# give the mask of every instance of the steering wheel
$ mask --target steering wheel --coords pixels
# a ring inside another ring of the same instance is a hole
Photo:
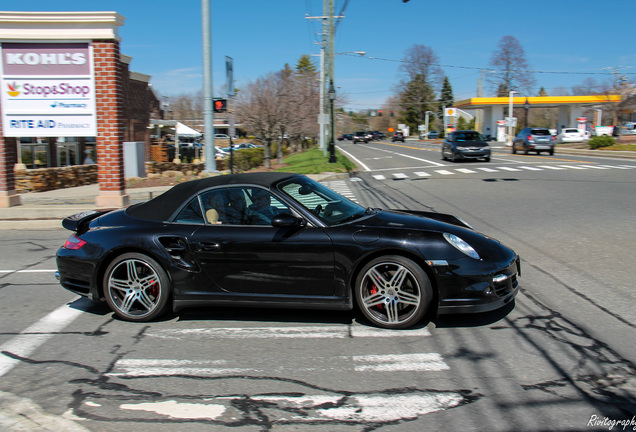
[[[312,212],[313,214],[318,215],[319,215],[322,210],[323,209],[321,204],[318,204],[314,209]]]

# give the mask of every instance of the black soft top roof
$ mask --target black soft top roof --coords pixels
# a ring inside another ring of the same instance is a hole
[[[214,187],[228,185],[254,185],[269,188],[275,183],[298,174],[290,173],[267,172],[265,173],[253,173],[222,175],[181,183],[176,185],[159,196],[146,202],[131,207],[127,209],[127,213],[133,217],[150,220],[161,221],[168,220],[173,214],[183,203],[201,191]]]

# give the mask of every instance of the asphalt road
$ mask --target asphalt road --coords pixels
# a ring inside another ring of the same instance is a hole
[[[513,307],[487,314],[444,316],[405,332],[370,328],[356,313],[344,312],[230,309],[189,309],[156,322],[137,325],[116,320],[106,307],[83,300],[62,289],[53,279],[54,255],[69,233],[63,230],[3,231],[0,258],[0,393],[30,402],[49,422],[60,421],[90,431],[207,431],[212,430],[275,431],[552,430],[608,430],[613,421],[615,430],[632,430],[636,425],[628,424],[636,414],[636,349],[633,336],[636,323],[633,258],[636,230],[632,221],[636,210],[636,161],[565,156],[513,156],[501,148],[489,162],[452,163],[441,161],[439,148],[422,143],[338,144],[364,167],[353,178],[328,182],[329,186],[366,206],[386,208],[414,208],[454,214],[516,250],[522,257],[521,291]]]

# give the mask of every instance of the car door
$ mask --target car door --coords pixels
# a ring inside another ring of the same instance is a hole
[[[275,227],[270,224],[264,225],[262,220],[250,217],[251,198],[253,191],[248,187],[227,188],[234,197],[242,196],[246,202],[236,207],[245,207],[245,217],[227,221],[221,221],[200,227],[191,237],[191,245],[200,264],[211,280],[208,290],[247,294],[267,294],[301,296],[334,296],[334,254],[331,238],[320,228],[311,226],[288,228]],[[281,212],[294,213],[289,207],[267,191],[271,198],[271,205]]]

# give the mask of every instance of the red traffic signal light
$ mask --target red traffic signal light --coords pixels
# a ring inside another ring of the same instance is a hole
[[[227,100],[225,99],[215,99],[213,103],[214,108],[214,112],[218,113],[227,111]]]

